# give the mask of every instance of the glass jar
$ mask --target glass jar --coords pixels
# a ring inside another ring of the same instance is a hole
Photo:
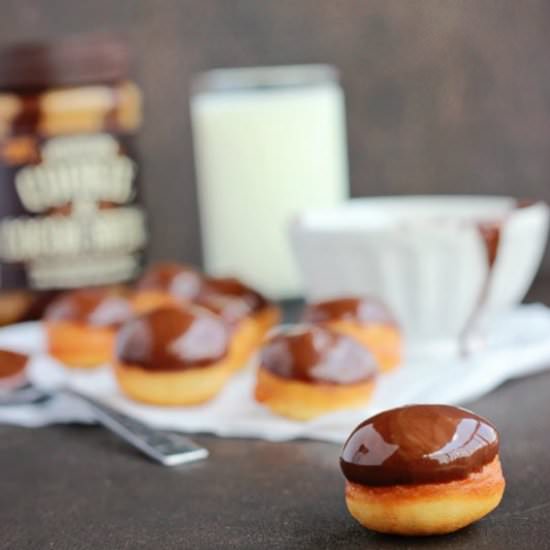
[[[241,278],[274,298],[293,298],[301,293],[300,279],[291,252],[288,236],[288,226],[294,216],[304,208],[334,206],[348,197],[348,175],[344,96],[335,67],[323,65],[289,66],[213,70],[198,76],[194,82],[191,109],[204,259],[207,272],[215,275],[232,274]]]
[[[137,162],[134,147],[134,138],[141,123],[141,94],[137,85],[128,79],[128,53],[125,44],[112,37],[88,36],[55,42],[12,46],[0,52],[0,324],[36,315],[45,295],[54,290],[124,282],[134,277],[141,263],[140,257],[146,241],[146,230],[136,186]]]

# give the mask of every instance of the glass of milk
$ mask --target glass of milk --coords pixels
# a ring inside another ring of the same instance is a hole
[[[334,206],[348,197],[348,176],[344,97],[335,68],[324,65],[304,65],[211,70],[196,77],[193,83],[191,111],[205,270],[212,275],[235,275],[275,299],[296,297],[301,294],[300,279],[292,257],[288,237],[288,227],[295,214],[305,208]]]

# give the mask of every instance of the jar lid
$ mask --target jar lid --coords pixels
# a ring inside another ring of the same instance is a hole
[[[308,64],[304,65],[270,66],[213,69],[199,74],[194,77],[192,85],[192,93],[196,94],[208,92],[217,92],[278,89],[315,86],[329,82],[336,82],[340,79],[338,71],[334,66],[323,64]]]
[[[35,42],[15,44],[0,50],[0,90],[26,91],[57,87],[85,85],[118,81],[127,77],[129,61],[128,50],[125,42],[115,36],[94,34],[67,38],[50,42]]]

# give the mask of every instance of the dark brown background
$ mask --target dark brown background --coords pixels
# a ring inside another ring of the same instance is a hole
[[[240,0],[96,0],[85,2],[70,0],[1,0],[0,43],[87,31],[104,30],[125,33],[136,52],[136,73],[145,91],[147,104],[146,125],[141,140],[144,162],[145,195],[153,220],[152,258],[172,257],[194,262],[201,260],[188,109],[189,78],[195,72],[212,67],[305,62],[329,62],[340,68],[347,97],[351,170],[353,195],[446,192],[498,193],[550,198],[548,179],[550,168],[550,2],[543,0],[419,0],[412,2],[401,0]],[[545,266],[550,271],[550,257]]]

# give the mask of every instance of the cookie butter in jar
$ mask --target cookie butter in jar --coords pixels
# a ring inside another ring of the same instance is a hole
[[[133,278],[138,270],[146,236],[143,212],[139,205],[136,183],[137,168],[133,140],[141,122],[141,96],[139,88],[128,77],[128,53],[125,45],[113,37],[87,36],[50,43],[40,43],[11,46],[0,53],[0,324],[29,317],[48,293],[61,289],[120,283]]]

